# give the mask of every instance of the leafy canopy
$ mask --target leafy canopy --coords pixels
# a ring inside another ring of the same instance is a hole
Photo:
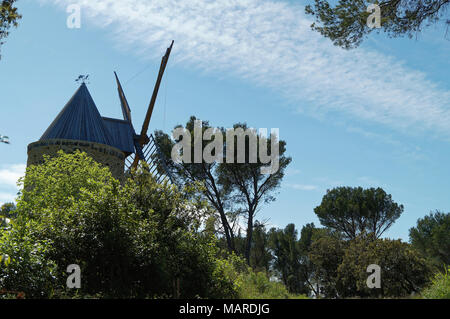
[[[231,155],[235,163],[228,163],[226,159],[227,149],[231,149],[230,144],[224,143],[221,161],[207,163],[204,158],[198,163],[194,163],[194,130],[196,117],[192,116],[186,124],[185,129],[191,133],[191,163],[176,164],[172,160],[167,165],[173,170],[177,180],[183,185],[199,181],[203,186],[203,195],[217,212],[221,225],[221,229],[224,233],[229,251],[236,251],[235,242],[235,224],[237,217],[242,217],[247,221],[246,240],[244,254],[248,262],[250,261],[255,216],[262,205],[274,201],[276,192],[279,187],[284,176],[286,167],[290,164],[291,158],[286,155],[286,142],[282,140],[278,141],[272,145],[271,138],[264,137],[253,131],[249,131],[246,123],[237,123],[232,127],[236,130],[241,129],[243,133],[242,138],[245,154],[245,163],[238,163],[238,147],[234,147],[234,151]],[[268,154],[272,154],[272,147],[279,148],[279,155],[277,159],[279,163],[279,169],[271,175],[261,175],[261,168],[266,166],[258,156],[256,163],[250,163],[250,153],[252,149],[251,140],[257,143],[256,153],[259,154],[259,145],[266,145]],[[166,134],[156,131],[155,135],[159,145],[169,159],[171,155],[171,151],[175,143],[181,142],[182,138],[174,141]],[[202,133],[212,126],[206,121],[202,121]],[[210,145],[211,141],[204,141],[202,145],[202,151]],[[225,128],[220,128],[219,131],[224,138],[227,136]],[[233,136],[234,145],[238,145],[238,136]],[[220,154],[218,149],[214,149],[214,155]],[[215,134],[211,138],[212,142],[217,138]]]
[[[400,240],[382,239],[374,239],[373,235],[362,235],[357,238],[350,241],[345,249],[341,264],[337,268],[337,292],[340,297],[350,297],[354,296],[367,297],[398,297],[407,296],[413,293],[418,293],[422,288],[428,284],[431,273],[431,269],[425,259],[411,247],[408,243],[404,243]],[[366,282],[369,275],[367,268],[370,264],[375,264],[381,267],[381,288],[369,289]]]
[[[437,211],[417,220],[417,227],[412,227],[409,231],[409,236],[412,246],[422,253],[425,256],[432,260],[433,264],[441,270],[446,270],[446,265],[450,265],[450,213],[444,213]]]
[[[348,49],[359,46],[365,36],[378,29],[372,29],[367,26],[367,20],[370,14],[367,9],[370,4],[376,3],[380,6],[381,12],[381,29],[391,37],[406,36],[412,37],[415,33],[419,32],[426,26],[437,23],[444,17],[445,19],[450,0],[382,0],[378,1],[366,0],[339,0],[335,6],[332,5],[332,1],[322,0],[315,0],[313,5],[306,5],[306,13],[314,16],[316,20],[311,26],[313,30],[320,32],[323,36],[328,38],[336,45]],[[446,24],[450,26],[450,19],[446,18]]]
[[[9,29],[12,27],[18,27],[18,20],[21,19],[21,15],[18,13],[17,8],[13,5],[17,0],[2,0],[0,3],[0,49],[4,41],[4,40],[9,34]]]
[[[354,239],[360,234],[364,232],[368,234],[373,233],[377,239],[398,219],[404,210],[403,205],[399,205],[393,201],[391,195],[387,194],[383,189],[379,188],[364,189],[361,187],[354,188],[350,187],[340,187],[328,190],[321,203],[314,210],[322,225],[343,233],[348,239]]]

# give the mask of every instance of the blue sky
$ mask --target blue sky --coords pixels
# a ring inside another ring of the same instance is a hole
[[[383,35],[371,35],[360,48],[349,51],[340,49],[310,30],[311,18],[304,15],[304,5],[310,1],[243,0],[223,1],[125,0],[121,1],[53,0],[19,0],[18,7],[23,16],[18,29],[13,30],[2,50],[0,65],[0,134],[9,135],[12,145],[0,144],[0,203],[12,200],[16,192],[15,181],[23,172],[27,157],[26,145],[37,140],[77,89],[75,78],[80,74],[91,74],[89,89],[102,116],[122,118],[113,73],[118,72],[130,104],[135,125],[139,130],[151,95],[162,55],[173,38],[175,44],[151,123],[151,129],[170,130],[193,115],[215,126],[231,127],[233,123],[246,121],[253,128],[280,128],[280,138],[287,142],[287,151],[293,160],[275,202],[262,208],[257,217],[281,228],[292,221],[299,228],[310,222],[319,223],[313,211],[327,190],[337,186],[383,187],[399,203],[405,205],[405,212],[385,235],[408,240],[408,229],[415,225],[417,219],[437,209],[449,212],[450,168],[450,82],[447,75],[450,65],[450,37],[442,24],[432,26],[415,38],[388,39]],[[81,29],[67,29],[67,5],[81,3]]]

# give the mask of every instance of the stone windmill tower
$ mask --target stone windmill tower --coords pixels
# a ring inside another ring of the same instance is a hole
[[[43,160],[43,155],[55,156],[59,150],[69,153],[79,150],[86,153],[98,162],[110,168],[113,176],[119,180],[123,180],[125,171],[137,167],[140,161],[147,162],[151,171],[159,182],[168,179],[173,182],[170,172],[165,165],[166,161],[153,136],[146,135],[160,85],[173,45],[173,41],[163,58],[155,87],[140,134],[136,134],[131,119],[131,111],[116,73],[116,78],[123,115],[123,119],[114,119],[101,116],[94,102],[84,81],[88,77],[79,77],[83,82],[73,96],[44,133],[39,141],[32,143],[28,145],[28,157],[27,166],[41,164]]]

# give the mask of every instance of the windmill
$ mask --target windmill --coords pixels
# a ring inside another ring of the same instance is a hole
[[[159,89],[170,55],[174,43],[173,41],[163,57],[157,79],[142,127],[138,135],[132,123],[131,110],[116,72],[114,72],[117,83],[120,102],[123,116],[123,120],[101,116],[86,85],[89,75],[80,75],[75,81],[81,85],[73,96],[56,117],[38,141],[28,145],[28,158],[27,165],[36,165],[43,162],[43,155],[56,156],[60,150],[69,153],[79,150],[84,152],[98,162],[109,167],[113,176],[120,180],[124,180],[124,173],[138,167],[140,163],[146,162],[151,173],[159,183],[168,180],[172,183],[176,182],[166,164],[167,160],[158,145],[153,135],[148,133],[149,126]],[[2,138],[1,142],[7,142],[7,139]]]
[[[162,59],[159,72],[153,92],[146,114],[140,133],[137,135],[132,122],[131,114],[131,110],[119,79],[117,73],[114,72],[118,88],[119,97],[121,102],[123,117],[130,125],[132,129],[134,146],[135,152],[127,157],[125,161],[125,169],[128,170],[136,169],[141,161],[147,162],[150,172],[155,175],[158,182],[167,178],[174,184],[174,180],[171,173],[166,164],[166,159],[155,139],[152,134],[148,135],[149,124],[151,119],[159,90],[162,79],[173,47],[174,41],[173,40]]]

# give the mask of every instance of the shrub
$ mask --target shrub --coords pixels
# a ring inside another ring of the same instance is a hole
[[[257,272],[247,265],[246,260],[233,254],[220,261],[220,268],[228,282],[233,282],[233,296],[240,299],[278,299],[307,298],[306,296],[293,294],[289,293],[285,285],[280,282],[271,280],[265,272]]]
[[[17,227],[3,233],[0,237],[0,298],[6,298],[15,296],[19,297],[36,298],[49,297],[53,291],[56,277],[56,267],[55,263],[45,257],[46,251],[46,247],[45,242],[33,240],[27,233],[22,231]]]
[[[241,274],[240,281],[239,298],[246,299],[294,299],[292,298],[301,299],[306,299],[307,297],[303,295],[296,295],[289,293],[285,285],[280,282],[276,281],[271,281],[268,277],[266,273],[262,272],[255,272],[250,269],[247,273]]]
[[[420,256],[410,245],[399,240],[381,239],[376,239],[372,236],[366,236],[362,235],[350,241],[348,247],[344,250],[344,254],[342,262],[338,268],[337,286],[340,297],[402,297],[417,293],[429,282],[430,268],[425,259]],[[370,264],[375,264],[380,266],[381,270],[381,288],[368,289],[366,281],[369,275],[366,270]]]
[[[445,273],[437,273],[432,281],[431,286],[426,289],[422,292],[422,297],[429,299],[450,299],[450,268],[449,266]]]

